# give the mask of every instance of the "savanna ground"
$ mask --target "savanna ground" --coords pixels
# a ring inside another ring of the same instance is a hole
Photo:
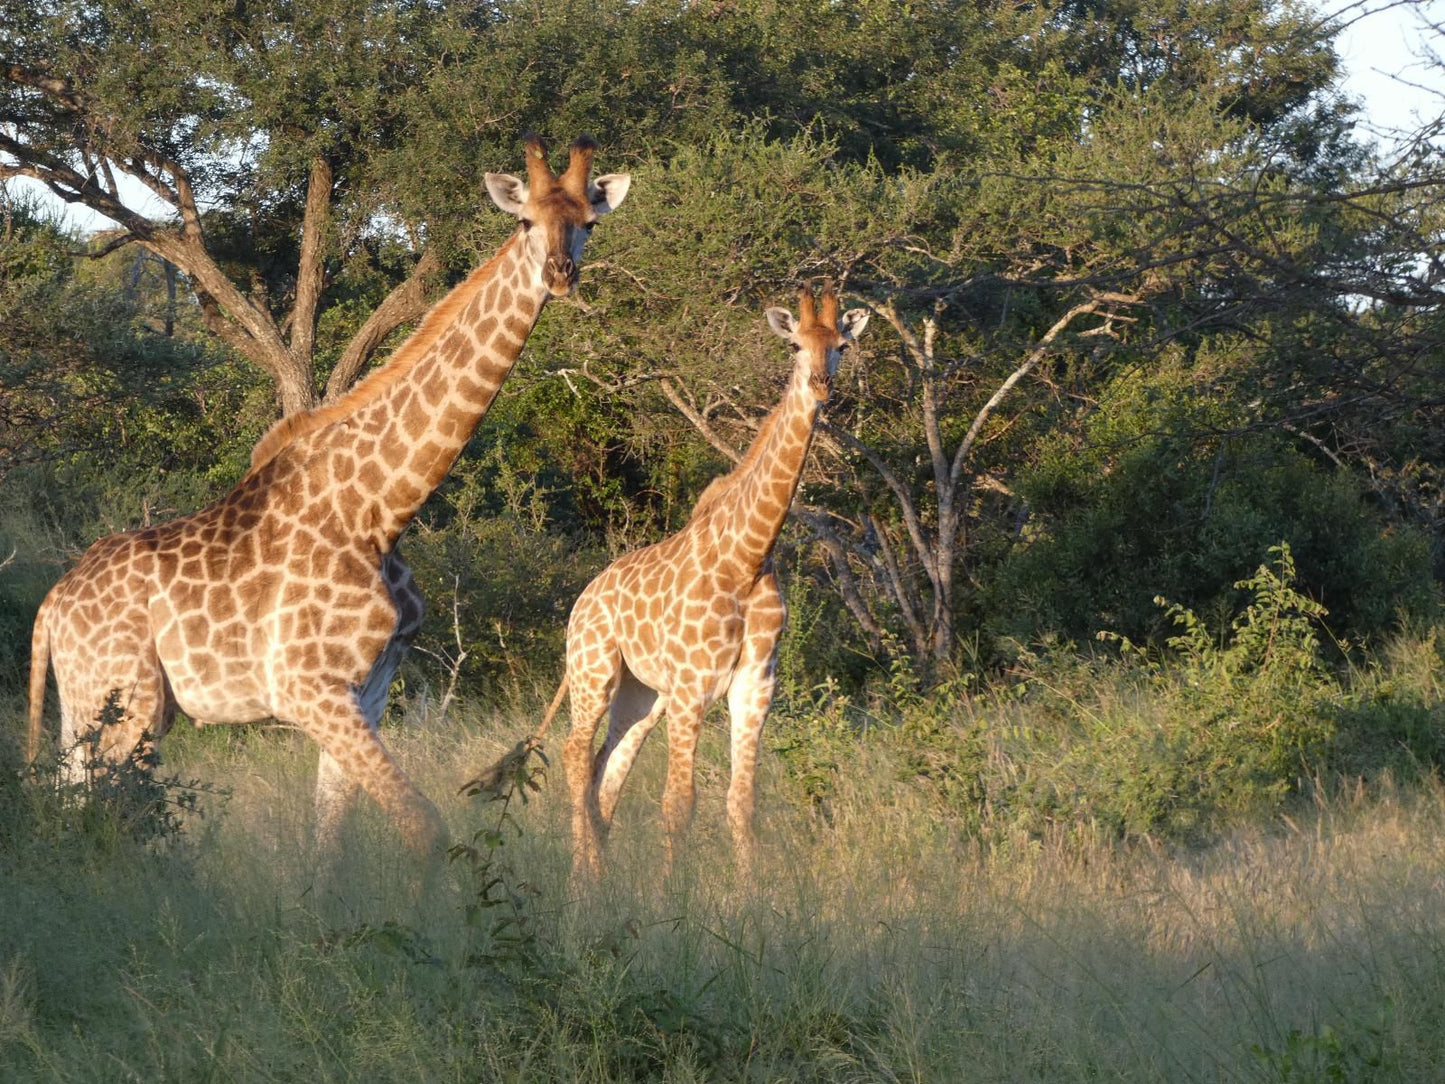
[[[0,1078],[8,1080],[828,1080],[1022,1080],[1375,1081],[1436,1079],[1445,1051],[1445,790],[1421,758],[1441,729],[1442,630],[1404,635],[1369,665],[1287,682],[1266,658],[1225,657],[1249,638],[1245,621],[1229,642],[1171,664],[1035,660],[1016,683],[910,699],[904,674],[870,708],[817,696],[811,707],[785,706],[772,721],[761,779],[761,864],[751,886],[734,876],[723,816],[726,740],[720,724],[707,731],[691,848],[672,881],[658,881],[657,803],[666,743],[651,742],[619,811],[606,879],[581,896],[569,889],[565,796],[557,770],[523,803],[457,796],[457,787],[534,725],[541,696],[515,692],[506,704],[457,701],[444,716],[424,690],[402,698],[384,735],[408,772],[440,805],[457,839],[474,847],[425,886],[377,809],[363,801],[348,825],[343,855],[327,870],[308,846],[314,751],[301,736],[278,728],[178,728],[165,740],[160,771],[170,799],[197,799],[174,823],[125,801],[88,814],[6,769],[0,820]],[[1319,728],[1315,777],[1269,780],[1257,754],[1294,722]],[[1269,650],[1300,660],[1299,627],[1273,620]],[[122,798],[157,794],[142,781],[119,787]],[[19,733],[22,704],[12,700],[4,730]]]

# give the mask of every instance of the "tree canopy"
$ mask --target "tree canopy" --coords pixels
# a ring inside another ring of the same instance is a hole
[[[516,167],[520,132],[596,133],[605,158],[638,176],[629,205],[591,255],[580,299],[550,312],[488,427],[435,508],[430,527],[441,532],[487,509],[540,532],[631,546],[679,523],[706,481],[741,453],[780,389],[786,365],[762,327],[762,308],[788,298],[797,279],[830,276],[877,315],[881,331],[849,363],[825,420],[783,554],[827,596],[866,654],[903,650],[948,667],[970,651],[1052,633],[1082,639],[1107,624],[1137,637],[1158,626],[1154,593],[1206,609],[1283,537],[1293,542],[1304,584],[1361,627],[1388,621],[1441,569],[1441,165],[1438,124],[1392,154],[1356,138],[1354,106],[1338,94],[1333,24],[1304,5],[1266,0],[1116,0],[1053,5],[867,0],[376,2],[0,1],[0,175],[26,175],[118,222],[91,254],[141,246],[180,272],[181,309],[256,371],[285,413],[338,393],[508,227],[484,209],[480,173]],[[51,328],[0,348],[36,371],[64,338]],[[168,217],[140,213],[122,174],[171,207]]]

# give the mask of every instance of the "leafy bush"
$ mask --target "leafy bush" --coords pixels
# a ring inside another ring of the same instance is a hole
[[[180,836],[188,817],[199,814],[199,798],[214,787],[158,774],[159,755],[153,742],[143,740],[125,760],[110,762],[100,755],[104,727],[117,722],[122,712],[114,692],[100,713],[100,725],[67,749],[43,752],[35,764],[20,770],[18,750],[9,743],[0,743],[0,811],[0,854],[31,846],[70,850],[79,856],[86,850],[111,850],[121,846],[161,844]],[[85,779],[71,779],[65,767],[73,758],[90,766]]]
[[[827,812],[840,781],[864,759],[887,765],[897,783],[924,800],[952,830],[993,840],[1065,830],[1111,839],[1151,836],[1183,841],[1205,839],[1230,822],[1273,814],[1327,773],[1380,774],[1445,764],[1445,680],[1437,632],[1397,640],[1392,659],[1343,671],[1328,664],[1322,632],[1326,609],[1301,591],[1291,548],[1281,543],[1254,574],[1233,584],[1247,601],[1219,635],[1188,607],[1155,599],[1174,631],[1159,648],[1145,648],[1114,632],[1100,635],[1120,646],[1119,655],[1082,656],[1066,645],[1016,650],[1018,661],[1006,677],[975,690],[966,679],[925,689],[905,655],[898,652],[887,677],[855,697],[826,682],[782,704],[770,726],[772,747],[793,797]],[[1336,658],[1349,646],[1330,642]]]
[[[1357,479],[1311,460],[1287,434],[1253,431],[1257,423],[1235,393],[1214,393],[1201,374],[1177,361],[1149,374],[1133,372],[1112,382],[1100,405],[1075,428],[1047,442],[1019,485],[1032,515],[1021,543],[990,579],[988,624],[1002,636],[1030,642],[1050,633],[1081,641],[1103,626],[1140,641],[1168,636],[1170,614],[1151,605],[1160,594],[1191,608],[1218,633],[1241,602],[1237,570],[1278,539],[1289,540],[1304,591],[1328,605],[1337,629],[1356,636],[1386,633],[1402,615],[1429,616],[1439,590],[1432,580],[1430,544],[1424,533],[1388,523]],[[1239,363],[1227,358],[1198,364],[1206,368]]]

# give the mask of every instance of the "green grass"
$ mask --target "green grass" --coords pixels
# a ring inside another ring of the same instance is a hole
[[[479,885],[457,864],[418,898],[416,871],[382,816],[364,802],[347,826],[345,852],[328,872],[307,844],[314,751],[293,733],[252,727],[176,731],[165,740],[165,772],[219,786],[178,836],[145,845],[36,828],[57,809],[10,783],[0,857],[0,1079],[56,1081],[917,1080],[1403,1081],[1432,1079],[1445,1056],[1445,789],[1424,771],[1405,786],[1340,787],[1267,822],[1243,823],[1188,848],[1066,826],[999,823],[984,833],[951,816],[894,742],[856,742],[821,803],[798,802],[783,757],[765,757],[761,798],[762,870],[751,889],[734,878],[722,815],[725,741],[716,727],[705,739],[698,812],[688,857],[671,883],[658,883],[657,801],[665,742],[652,742],[622,803],[605,881],[581,899],[571,895],[560,771],[522,808],[492,859],[497,906],[474,908]],[[412,720],[386,737],[406,769],[438,802],[458,839],[494,822],[497,806],[453,796],[457,786],[528,729],[532,715],[466,705],[455,722]]]

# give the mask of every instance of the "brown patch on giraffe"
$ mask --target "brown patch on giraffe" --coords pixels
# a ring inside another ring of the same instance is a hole
[[[325,579],[330,573],[332,565],[332,553],[328,550],[320,547],[312,553],[308,573],[315,580]]]
[[[356,669],[358,661],[356,657],[349,647],[339,643],[327,643],[324,647],[324,655],[326,664],[330,669],[340,672]]]
[[[401,430],[409,441],[415,441],[421,438],[428,430],[431,420],[430,416],[420,401],[414,399],[403,408],[400,418]]]
[[[310,671],[315,671],[321,669],[321,645],[315,641],[308,641],[301,644],[296,649],[296,659],[302,669]]]
[[[481,380],[473,379],[465,373],[458,377],[456,384],[456,393],[465,401],[475,403],[486,402],[494,393],[497,387],[488,384]]]
[[[504,319],[502,328],[513,344],[518,344],[525,340],[530,332],[532,325],[529,321],[519,316],[509,314]]]
[[[380,490],[386,478],[386,474],[378,463],[373,460],[368,460],[360,467],[357,478],[358,484],[365,490],[369,492],[375,492]]]
[[[207,652],[193,652],[191,654],[191,668],[196,678],[203,684],[213,684],[220,675],[220,665],[215,656]]]
[[[469,437],[472,424],[472,415],[467,411],[459,407],[449,405],[442,412],[436,424],[437,431],[443,436],[457,442],[465,441]]]
[[[181,612],[186,612],[202,608],[205,603],[207,587],[204,583],[184,581],[177,581],[169,592],[169,596],[174,606]]]

